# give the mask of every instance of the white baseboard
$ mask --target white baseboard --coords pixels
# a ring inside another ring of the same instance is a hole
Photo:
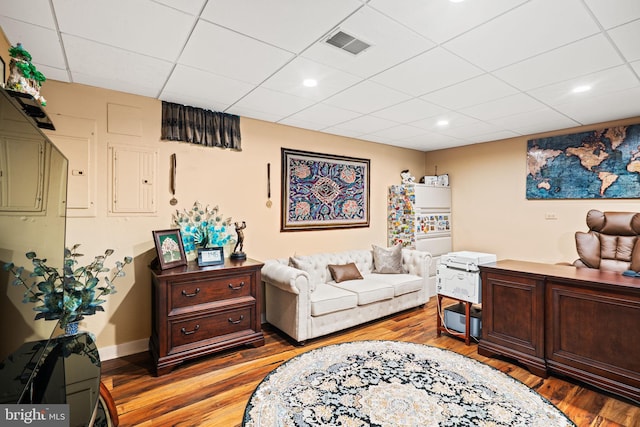
[[[137,353],[148,351],[148,339],[143,339],[135,341],[129,342],[112,346],[104,347],[98,349],[101,361],[104,361]]]

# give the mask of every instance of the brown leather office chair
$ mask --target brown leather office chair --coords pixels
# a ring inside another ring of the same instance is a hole
[[[574,262],[575,266],[622,272],[628,270],[640,271],[640,244],[637,243],[640,236],[640,213],[632,212],[602,212],[598,210],[590,210],[586,217],[586,222],[589,228],[589,232],[575,232],[575,239],[579,259]]]

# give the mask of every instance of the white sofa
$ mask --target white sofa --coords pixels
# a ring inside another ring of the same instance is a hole
[[[303,264],[304,270],[290,266],[290,259],[279,259],[267,260],[261,271],[265,289],[265,301],[266,321],[302,344],[307,340],[383,317],[404,310],[426,304],[429,298],[428,277],[432,256],[427,252],[402,248],[402,273],[384,274],[374,272],[373,250],[356,250],[333,253],[321,253],[295,258],[296,264]],[[342,265],[354,262],[364,279],[343,281],[338,284],[333,280],[328,268],[329,264]]]

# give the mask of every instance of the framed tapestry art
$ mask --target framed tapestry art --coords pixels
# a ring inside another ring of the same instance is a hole
[[[281,231],[296,231],[326,229],[364,227],[369,227],[369,202],[370,160],[343,156],[281,148],[282,169],[282,186]]]
[[[527,144],[527,162],[526,195],[528,199],[619,199],[640,197],[640,123],[571,134],[529,140]]]

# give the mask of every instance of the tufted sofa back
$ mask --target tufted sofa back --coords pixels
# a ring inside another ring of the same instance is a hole
[[[579,258],[574,265],[585,267],[616,271],[635,270],[640,271],[640,247],[637,243],[640,232],[640,213],[628,212],[602,212],[598,210],[590,210],[587,214],[586,221],[589,232],[576,232],[575,237]]]
[[[304,265],[304,269],[310,276],[313,283],[326,283],[332,281],[331,275],[328,268],[329,264],[341,265],[354,262],[361,274],[371,274],[374,268],[373,255],[372,250],[351,250],[347,251],[330,253],[320,253],[304,256],[295,256],[294,258]],[[403,268],[407,273],[422,276],[423,270],[424,254],[413,250],[402,249],[402,262]],[[278,259],[277,261],[282,264],[290,264],[289,259]]]

